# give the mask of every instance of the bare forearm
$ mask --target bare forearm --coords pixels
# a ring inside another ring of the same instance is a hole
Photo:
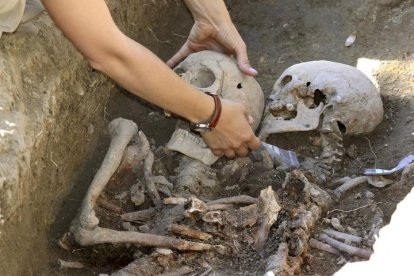
[[[107,75],[131,92],[154,104],[195,122],[206,120],[212,113],[214,108],[212,98],[197,91],[183,81],[157,57],[144,47],[126,36],[118,29],[113,21],[104,0],[90,0],[86,1],[80,0],[43,0],[44,5],[59,27],[71,41],[88,60],[91,66]]]
[[[195,20],[205,21],[208,23],[212,23],[219,24],[219,22],[227,21],[231,21],[228,11],[223,0],[185,0],[186,5],[190,10]],[[219,26],[214,26],[217,28]]]
[[[205,95],[197,91],[181,79],[167,66],[163,62],[147,49],[133,41],[128,39],[122,48],[118,55],[114,55],[102,65],[97,65],[99,70],[112,78],[120,84],[127,90],[148,101],[169,111],[195,122],[205,121],[213,113],[214,105],[211,97]]]

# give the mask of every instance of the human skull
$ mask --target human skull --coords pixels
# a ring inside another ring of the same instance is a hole
[[[264,97],[261,88],[255,79],[242,73],[233,59],[221,53],[210,51],[202,51],[190,55],[174,69],[177,74],[199,91],[208,92],[219,95],[222,98],[243,104],[254,121],[252,125],[253,130],[256,130],[260,122],[262,116],[264,105]],[[174,133],[167,145],[168,149],[180,152],[195,159],[199,160],[208,165],[212,164],[218,159],[205,144],[201,137],[192,133],[186,129],[180,126]]]
[[[271,133],[277,133],[299,131],[308,131],[316,129],[321,125],[320,133],[325,134],[334,133],[341,138],[335,138],[339,144],[343,135],[357,135],[369,133],[383,120],[383,106],[379,91],[369,78],[356,68],[348,65],[326,61],[312,61],[294,65],[285,70],[274,85],[272,93],[269,97],[270,101],[266,108],[263,127],[259,135],[260,139],[266,139]],[[320,125],[321,114],[323,119]]]

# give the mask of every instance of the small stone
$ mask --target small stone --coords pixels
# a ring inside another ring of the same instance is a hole
[[[353,235],[358,236],[358,231],[354,228],[349,226],[346,228],[348,233]]]
[[[89,124],[87,128],[87,131],[88,135],[92,135],[94,132],[94,125],[93,124]]]
[[[327,218],[324,218],[323,221],[324,223],[331,224],[331,219]]]
[[[356,145],[353,144],[351,145],[346,149],[346,153],[350,158],[354,158],[355,159],[358,155],[358,150]]]
[[[159,248],[158,247],[155,251],[156,254],[165,255],[167,256],[173,254],[173,251],[169,249]]]
[[[374,193],[373,193],[370,191],[366,191],[365,193],[365,197],[369,199],[373,199],[375,197]]]
[[[358,193],[354,195],[354,199],[361,199],[362,197],[362,193]]]
[[[334,228],[336,230],[342,232],[344,231],[344,227],[341,224],[338,218],[332,218],[331,220],[331,224]]]
[[[313,197],[318,197],[320,195],[320,191],[315,188],[312,187],[310,190],[310,195]]]
[[[343,257],[342,256],[338,258],[337,261],[337,265],[343,265],[348,262],[347,261],[344,257]]]
[[[413,117],[412,116],[408,116],[406,119],[406,123],[409,123],[413,121]]]
[[[316,147],[320,147],[321,145],[321,137],[311,137],[309,138],[312,146]]]

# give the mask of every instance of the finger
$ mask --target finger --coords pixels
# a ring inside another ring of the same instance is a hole
[[[234,159],[236,156],[235,152],[232,150],[226,150],[225,149],[224,154],[228,159]]]
[[[248,153],[249,151],[246,145],[242,145],[241,147],[235,150],[236,155],[240,157],[245,157]]]
[[[236,48],[235,50],[238,66],[241,71],[247,75],[252,76],[257,76],[258,74],[257,70],[251,67],[248,57],[247,53],[247,49],[245,44],[244,42],[240,42]]]
[[[214,155],[219,156],[219,157],[223,155],[223,151],[219,150],[210,150],[212,151]]]
[[[167,65],[172,68],[175,67],[175,66],[189,55],[194,52],[194,51],[189,48],[187,42],[186,42],[177,53],[166,62]]]
[[[246,142],[247,147],[252,150],[255,150],[259,148],[261,144],[260,140],[255,136],[253,136],[250,140]]]

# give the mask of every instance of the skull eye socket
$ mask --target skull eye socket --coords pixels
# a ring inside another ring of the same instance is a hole
[[[287,75],[281,80],[281,84],[284,86],[287,85],[291,80],[292,82],[292,76],[288,75]]]
[[[195,75],[191,77],[190,82],[190,84],[196,87],[201,88],[206,88],[212,86],[214,82],[216,79],[214,74],[210,69],[206,68],[201,68]]]

